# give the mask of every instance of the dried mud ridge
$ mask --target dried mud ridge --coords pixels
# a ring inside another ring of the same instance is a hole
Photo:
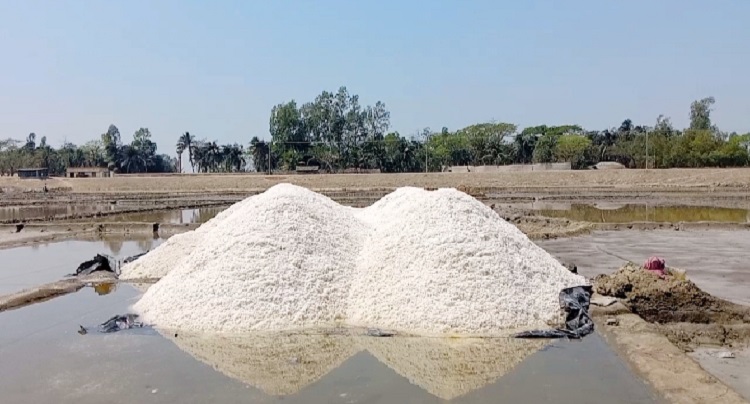
[[[78,277],[73,277],[27,289],[8,295],[0,296],[0,312],[23,307],[31,304],[43,302],[54,298],[60,296],[76,292],[84,287],[88,285],[108,284],[117,282],[116,276],[106,273],[96,273],[90,275]]]
[[[602,295],[616,297],[632,312],[650,323],[656,324],[670,341],[685,351],[689,351],[697,345],[725,345],[730,346],[747,344],[750,340],[750,308],[718,298],[703,291],[685,277],[669,275],[664,278],[645,270],[634,264],[630,263],[611,275],[599,275],[594,279],[595,291]]]

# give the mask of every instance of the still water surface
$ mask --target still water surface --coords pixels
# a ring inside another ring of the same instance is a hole
[[[580,341],[524,341],[505,339],[378,338],[355,336],[291,335],[268,337],[254,335],[216,336],[169,332],[159,333],[151,329],[130,330],[114,334],[100,334],[94,331],[82,336],[76,332],[79,325],[94,326],[115,314],[126,312],[139,296],[139,290],[124,284],[112,293],[100,297],[89,288],[67,296],[0,314],[0,386],[4,402],[21,403],[53,402],[82,404],[108,402],[129,403],[297,403],[302,404],[345,403],[526,403],[659,403],[645,383],[635,377],[596,333]]]
[[[696,206],[654,206],[630,204],[609,209],[594,205],[580,204],[571,204],[568,209],[542,209],[537,212],[543,216],[566,218],[571,220],[598,223],[661,222],[675,223],[680,222],[699,222],[703,221],[737,223],[750,222],[750,210],[742,209]]]
[[[133,255],[150,250],[161,244],[164,240],[159,238],[145,237],[135,240],[127,240],[120,237],[112,237],[97,241],[68,240],[0,250],[0,295],[12,293],[28,288],[60,280],[66,275],[74,273],[80,263],[91,259],[97,254],[104,254],[112,256],[120,260]]]

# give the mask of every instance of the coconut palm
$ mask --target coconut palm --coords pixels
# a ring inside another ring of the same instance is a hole
[[[178,150],[180,150],[180,144],[183,152],[187,150],[188,152],[189,161],[191,165],[192,172],[195,172],[195,161],[193,152],[196,145],[195,137],[188,132],[183,133],[178,140]],[[180,170],[181,168],[181,154],[182,152],[178,151],[178,153],[180,156]]]

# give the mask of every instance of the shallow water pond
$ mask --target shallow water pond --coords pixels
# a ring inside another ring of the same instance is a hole
[[[86,214],[92,214],[100,212],[110,212],[118,210],[115,205],[107,205],[90,204],[86,205],[66,205],[44,206],[20,206],[0,207],[0,221],[40,219],[57,216],[66,216]]]
[[[188,209],[181,209],[152,211],[133,213],[110,215],[100,220],[111,222],[145,222],[177,224],[191,224],[195,223],[202,224],[216,216],[219,213],[227,208],[225,205],[218,207],[207,207]]]
[[[120,237],[111,237],[96,241],[68,240],[0,250],[0,291],[0,295],[12,293],[31,287],[60,280],[66,275],[74,273],[80,263],[91,259],[97,254],[106,254],[121,259],[153,249],[165,240],[146,236],[137,240],[126,240]]]
[[[0,387],[4,402],[23,403],[49,402],[82,404],[107,402],[130,403],[204,403],[208,402],[321,404],[326,403],[495,403],[499,402],[548,403],[658,403],[644,383],[634,376],[597,334],[580,341],[525,341],[506,339],[379,338],[341,335],[213,336],[139,329],[103,335],[93,330],[84,336],[77,333],[79,325],[94,326],[115,314],[125,313],[141,292],[123,283],[115,292],[100,297],[88,287],[76,293],[0,314]]]
[[[750,210],[742,209],[696,206],[653,206],[634,204],[608,206],[604,205],[570,204],[568,209],[541,209],[537,211],[541,216],[566,218],[572,220],[599,223],[661,222],[668,222],[672,223],[683,222],[699,222],[703,221],[737,223],[750,222]]]

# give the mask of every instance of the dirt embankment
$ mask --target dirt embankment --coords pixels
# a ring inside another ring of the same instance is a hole
[[[674,323],[683,322],[703,324],[715,323],[726,324],[750,323],[750,308],[723,300],[704,292],[691,281],[680,276],[669,275],[661,277],[634,264],[630,263],[611,275],[599,275],[594,280],[597,293],[618,298],[634,313],[653,323]]]
[[[8,295],[0,296],[0,312],[13,309],[18,308],[52,299],[56,297],[75,292],[90,284],[96,288],[105,285],[113,285],[116,281],[116,277],[112,274],[108,272],[97,272],[92,274],[78,277],[73,277],[27,289]]]
[[[593,312],[600,331],[610,343],[618,349],[637,371],[670,401],[676,403],[747,403],[742,397],[727,385],[742,391],[748,387],[735,377],[718,379],[701,368],[702,363],[717,364],[716,358],[697,363],[684,354],[704,345],[742,350],[750,341],[750,308],[723,300],[704,292],[688,279],[683,272],[670,269],[665,277],[648,271],[630,262],[614,274],[597,276],[594,281],[595,291],[600,294],[618,298],[619,302],[607,308],[596,308]],[[616,325],[609,325],[611,319],[616,319]]]
[[[669,275],[662,277],[630,263],[611,275],[599,275],[594,280],[596,292],[603,295],[615,297],[634,314],[653,324],[673,343],[685,351],[691,351],[696,347],[702,345],[725,346],[731,347],[747,345],[750,341],[750,307],[737,304],[718,298],[701,290],[694,283],[682,276]]]
[[[274,175],[270,176],[257,174],[229,175],[170,175],[147,177],[120,176],[111,178],[73,179],[51,179],[47,181],[48,189],[78,192],[127,192],[208,191],[265,189],[277,183],[286,182],[317,189],[334,188],[389,188],[409,185],[423,187],[455,187],[459,185],[470,187],[517,187],[521,188],[536,187],[552,188],[567,187],[646,187],[677,188],[700,187],[729,187],[750,188],[750,169],[671,169],[667,170],[608,170],[519,172],[511,173],[428,173],[301,175]],[[10,178],[0,178],[0,188],[31,189],[41,189],[43,185],[41,181]]]

